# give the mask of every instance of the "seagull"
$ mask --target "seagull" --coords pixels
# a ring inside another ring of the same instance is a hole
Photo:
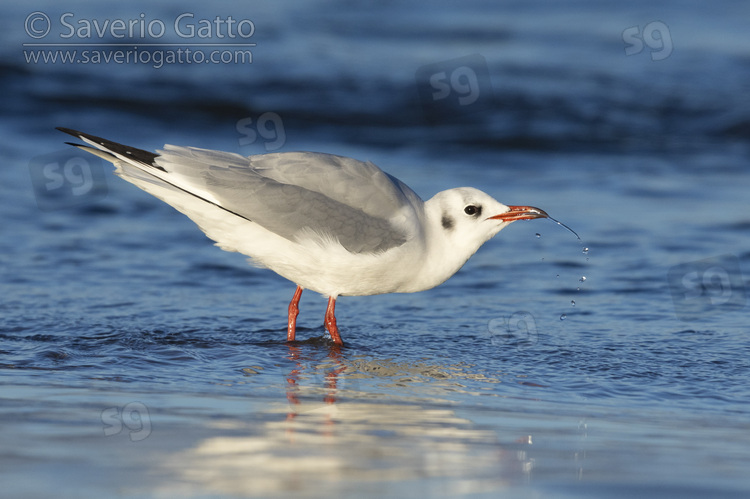
[[[337,297],[419,292],[440,285],[457,272],[484,243],[514,221],[552,217],[537,207],[504,205],[476,188],[462,187],[441,191],[425,202],[408,186],[370,162],[319,152],[285,152],[244,156],[235,153],[167,144],[155,154],[61,126],[58,130],[76,137],[85,144],[67,143],[113,163],[117,175],[163,201],[189,217],[221,249],[246,255],[252,264],[272,270],[297,285],[288,309],[287,342],[294,342],[302,289],[309,289],[329,298],[323,322],[334,344],[344,345],[334,316]]]

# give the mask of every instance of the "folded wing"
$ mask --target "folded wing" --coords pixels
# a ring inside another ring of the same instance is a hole
[[[338,242],[352,253],[381,252],[399,246],[416,235],[420,229],[419,219],[424,203],[409,187],[371,163],[328,154],[305,152],[277,153],[245,157],[238,154],[196,148],[167,145],[157,155],[76,131],[63,129],[105,153],[99,155],[116,164],[120,176],[147,190],[147,184],[151,183],[183,192],[200,200],[218,206],[233,215],[250,220],[270,231],[294,242],[311,237]],[[79,146],[91,152],[98,153],[89,146]]]
[[[385,173],[373,164],[333,155],[307,152],[279,153],[246,157],[231,153],[167,145],[155,160],[156,164],[177,179],[181,188],[204,195],[223,208],[247,218],[281,236],[294,241],[313,236],[337,241],[348,250],[355,253],[384,251],[402,244],[415,234],[419,227],[417,211],[422,207],[422,200],[403,183]]]

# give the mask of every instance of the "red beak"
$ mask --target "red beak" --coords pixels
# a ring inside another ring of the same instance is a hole
[[[494,219],[506,222],[511,222],[519,220],[527,220],[539,218],[549,218],[548,214],[539,208],[527,206],[509,206],[509,211],[504,213],[489,217],[488,219]]]

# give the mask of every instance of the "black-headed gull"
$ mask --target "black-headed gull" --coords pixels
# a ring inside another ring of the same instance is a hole
[[[328,297],[325,325],[334,343],[343,344],[335,319],[335,303],[338,296],[417,292],[435,287],[448,279],[488,240],[513,221],[550,217],[543,210],[528,206],[506,206],[476,188],[462,187],[440,192],[425,202],[408,186],[371,163],[329,154],[306,152],[270,153],[246,157],[230,152],[166,145],[155,154],[67,128],[57,128],[88,144],[70,144],[113,163],[119,176],[172,206],[192,219],[220,248],[250,256],[252,263],[272,270],[296,284],[297,288],[288,309],[287,341],[294,341],[299,299],[303,289],[310,289]]]

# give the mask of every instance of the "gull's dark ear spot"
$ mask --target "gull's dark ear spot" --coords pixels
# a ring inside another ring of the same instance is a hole
[[[441,220],[442,226],[444,229],[449,231],[453,229],[454,225],[454,219],[448,215],[444,213]]]

